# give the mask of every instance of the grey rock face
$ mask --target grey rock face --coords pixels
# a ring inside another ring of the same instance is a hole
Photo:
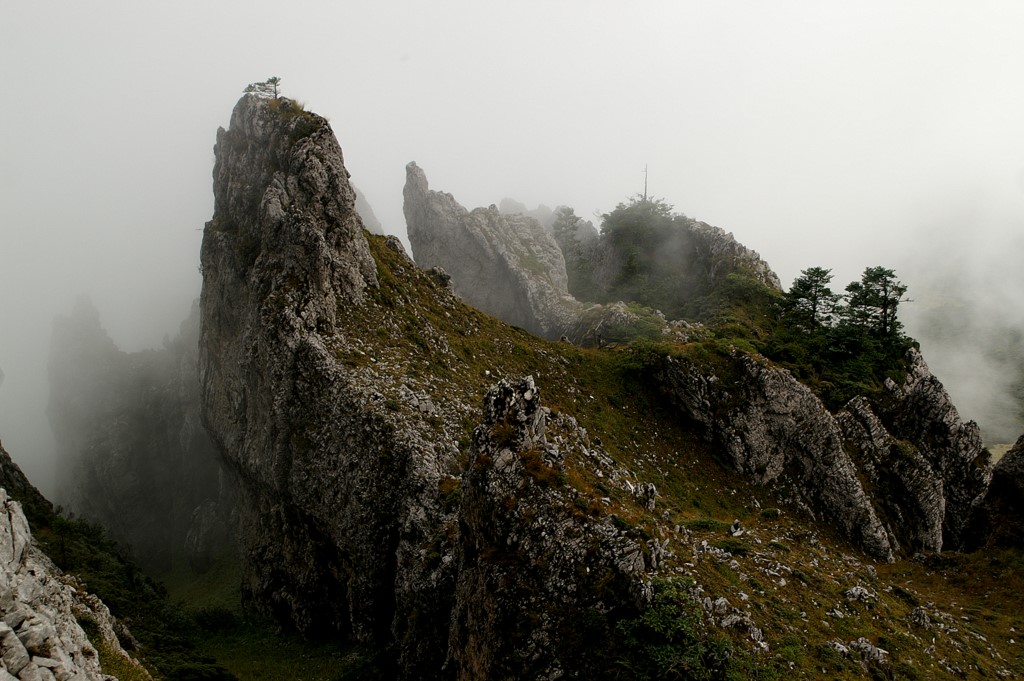
[[[943,545],[942,530],[946,507],[942,480],[925,457],[911,443],[897,439],[887,431],[865,398],[859,397],[847,404],[836,416],[846,441],[852,446],[858,466],[865,478],[880,493],[873,495],[872,500],[885,522],[889,535],[910,551],[939,552]]]
[[[974,421],[964,422],[942,384],[930,371],[922,355],[914,348],[907,354],[912,367],[901,386],[888,381],[891,399],[879,407],[881,416],[895,436],[911,442],[928,462],[942,483],[945,506],[943,521],[943,548],[948,549],[962,548],[966,541],[965,530],[974,508],[981,500],[993,475],[990,455],[983,445],[980,430]]]
[[[551,235],[536,219],[520,214],[502,215],[497,208],[479,208],[469,211],[459,204],[451,194],[430,190],[424,172],[413,162],[406,167],[407,178],[404,190],[404,208],[409,238],[417,264],[422,268],[441,267],[452,277],[457,294],[466,302],[500,319],[546,338],[557,338],[566,333],[583,307],[568,294],[568,282],[562,253]]]
[[[726,285],[729,276],[735,274],[750,278],[769,288],[781,291],[779,279],[759,254],[736,241],[732,234],[721,229],[693,219],[678,216],[672,219],[670,229],[662,225],[660,239],[635,252],[615,238],[602,238],[588,244],[576,239],[563,239],[562,245],[570,255],[566,257],[576,275],[575,287],[569,291],[588,300],[609,303],[621,298],[636,295],[640,301],[660,309],[670,319],[705,320],[717,304],[715,295]],[[637,276],[638,261],[645,274]]]
[[[852,540],[874,556],[891,560],[897,554],[960,548],[964,542],[964,529],[992,474],[974,422],[962,423],[948,395],[915,349],[908,356],[912,369],[901,387],[890,381],[888,398],[874,407],[864,398],[855,398],[836,415],[831,415],[820,400],[786,371],[736,351],[718,374],[708,375],[687,360],[668,358],[660,378],[671,400],[702,429],[722,458],[759,485],[771,485],[821,519],[836,525]]]
[[[424,172],[414,163],[408,164],[404,208],[409,237],[417,264],[424,268],[441,267],[453,278],[456,293],[466,302],[502,320],[550,340],[565,335],[575,342],[588,345],[601,343],[596,326],[616,324],[623,315],[623,303],[615,304],[614,286],[627,266],[608,248],[603,248],[593,224],[580,220],[575,234],[559,245],[551,231],[534,218],[523,213],[524,206],[506,200],[500,208],[466,210],[451,194],[430,190]],[[696,300],[707,296],[733,272],[743,272],[769,287],[782,290],[778,278],[761,258],[721,229],[697,221],[680,219],[677,248],[685,261],[679,263],[679,288]],[[571,261],[575,272],[587,271],[584,297],[612,304],[607,306],[581,303],[570,294],[565,258]],[[658,336],[658,331],[627,329],[625,336]],[[661,328],[665,328],[665,318],[652,309],[651,314],[659,314]],[[646,328],[651,320],[633,320]]]
[[[1024,436],[1022,436],[994,467],[990,483],[983,500],[974,510],[964,543],[972,549],[987,545],[1021,547],[1024,543]]]
[[[221,473],[214,447],[201,423],[199,403],[198,344],[199,326],[198,303],[181,327],[180,335],[162,350],[127,353],[120,351],[102,328],[96,309],[85,300],[79,302],[71,315],[55,320],[49,365],[50,383],[49,415],[58,445],[59,501],[70,510],[103,526],[114,540],[130,545],[137,559],[151,571],[169,569],[173,556],[183,551],[194,509],[206,500],[221,500],[225,515],[231,511],[230,491],[219,484]],[[219,547],[218,554],[232,550],[229,540]]]
[[[514,382],[500,381],[485,396],[483,423],[475,429],[470,469],[463,481],[457,588],[450,647],[461,679],[503,679],[558,678],[568,670],[581,677],[597,678],[607,669],[588,669],[588,656],[610,644],[595,637],[586,641],[586,650],[565,646],[565,631],[577,628],[582,618],[625,600],[639,610],[651,595],[643,546],[617,532],[609,517],[601,521],[574,517],[568,489],[555,482],[567,456],[585,437],[572,419],[554,417],[540,403],[540,391],[530,377]]]
[[[263,99],[243,98],[236,107],[230,130],[218,133],[215,179],[216,211],[204,234],[201,361],[204,421],[240,487],[240,543],[243,560],[243,596],[251,606],[305,632],[350,637],[394,650],[392,676],[411,679],[456,678],[521,678],[518,670],[562,669],[571,605],[593,603],[585,588],[569,585],[580,558],[596,572],[593,579],[616,588],[602,595],[606,603],[633,602],[647,594],[644,552],[610,525],[575,520],[566,493],[536,482],[529,470],[555,473],[568,448],[553,443],[583,438],[566,420],[553,427],[538,402],[536,386],[504,386],[488,401],[474,449],[459,444],[468,422],[479,422],[479,408],[457,392],[405,369],[408,349],[391,350],[355,328],[353,319],[367,317],[386,335],[415,319],[432,360],[457,363],[444,334],[432,329],[395,277],[427,286],[443,311],[459,308],[442,271],[420,272],[393,238],[380,245],[396,263],[381,282],[353,207],[339,148],[325,120],[312,119],[313,133],[293,135],[294,120]],[[550,609],[551,624],[506,641],[485,639],[502,623],[525,616],[535,608]],[[518,568],[499,559],[495,549],[511,546],[530,558]],[[480,463],[464,482],[466,454]],[[523,498],[513,507],[503,506],[513,489]],[[539,528],[550,536],[537,544],[530,533]],[[565,612],[538,602],[550,596]],[[304,178],[319,168],[315,183]]]
[[[30,521],[35,521],[44,517],[48,517],[53,511],[52,505],[30,482],[19,467],[0,443],[0,487],[8,490],[10,497],[19,501]]]
[[[243,595],[253,607],[306,632],[335,632],[364,641],[387,642],[407,629],[411,610],[424,618],[408,665],[439,670],[444,656],[448,612],[439,593],[450,577],[428,564],[419,546],[432,540],[441,524],[437,484],[454,457],[445,444],[432,442],[422,418],[398,430],[395,414],[375,398],[380,382],[347,369],[334,356],[348,341],[337,323],[339,309],[362,304],[368,288],[376,286],[376,266],[367,248],[339,147],[327,121],[312,114],[286,114],[267,101],[243,96],[235,108],[230,129],[218,131],[214,177],[215,215],[204,231],[201,363],[205,422],[241,487],[239,540],[243,558]]]
[[[28,523],[19,503],[9,498],[6,490],[0,488],[0,631],[0,677],[6,673],[11,678],[75,679],[97,681],[114,678],[102,674],[96,649],[78,622],[82,620],[92,620],[104,645],[114,654],[124,657],[127,664],[137,667],[140,676],[148,678],[148,674],[122,649],[115,632],[118,625],[104,604],[96,597],[85,593],[82,585],[73,578],[63,575],[44,554],[33,545]],[[0,457],[10,460],[7,454],[0,449]]]
[[[750,249],[736,241],[733,235],[720,228],[692,219],[688,225],[694,242],[696,261],[705,264],[707,278],[718,282],[731,272],[745,272],[764,285],[782,291],[782,286],[778,277],[756,251]]]
[[[687,360],[669,358],[660,377],[670,397],[686,416],[698,425],[725,461],[759,485],[770,485],[817,518],[836,525],[844,534],[871,554],[886,561],[894,559],[894,547],[860,481],[853,462],[844,450],[844,439],[838,424],[819,399],[787,371],[772,367],[745,354],[736,352],[720,375],[708,375]]]

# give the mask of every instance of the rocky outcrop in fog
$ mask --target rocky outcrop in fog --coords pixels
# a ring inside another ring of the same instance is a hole
[[[665,425],[702,455],[712,454],[781,501],[836,529],[879,560],[958,545],[964,518],[988,479],[974,425],[963,423],[917,353],[907,356],[908,376],[871,400],[853,400],[836,416],[790,373],[753,354],[697,342],[660,355],[660,345],[597,354],[534,339],[461,304],[442,270],[416,268],[396,238],[369,237],[362,228],[340,149],[327,121],[285,99],[243,97],[236,105],[229,130],[218,130],[214,177],[215,211],[203,237],[200,363],[203,418],[223,460],[238,482],[244,599],[251,607],[303,632],[348,637],[389,651],[387,675],[407,679],[600,677],[623,651],[615,632],[652,606],[657,576],[667,563],[686,575],[704,555],[732,566],[732,553],[707,541],[685,543],[693,561],[681,564],[668,543],[693,539],[684,525],[666,526],[674,510],[657,513],[659,490],[642,475],[645,460],[663,476],[683,459],[664,461],[644,451],[636,425],[663,426],[615,411],[618,461],[568,413],[540,405],[540,380],[494,374],[515,365],[562,376],[564,404],[585,408],[600,430],[610,415],[578,378],[598,354],[605,374],[590,377],[592,387],[634,379],[638,408],[661,414],[660,398],[676,409]],[[406,207],[411,224],[433,220],[458,233],[436,243],[472,242],[480,250],[497,236],[472,237],[467,223],[482,233],[510,223],[491,209],[468,213],[449,196],[429,191],[419,169],[410,165]],[[711,332],[700,325],[669,324],[658,313],[623,304],[602,306],[594,334],[624,324],[706,341]],[[746,613],[716,604],[693,588],[703,611],[739,628],[761,651],[764,633]],[[619,408],[613,389],[606,408]]]
[[[536,219],[519,213],[503,214],[495,207],[466,210],[451,194],[430,190],[425,173],[414,162],[406,166],[406,182],[404,190],[404,210],[410,243],[417,264],[426,269],[439,266],[451,276],[457,294],[466,302],[506,322],[547,338],[559,338],[572,326],[584,307],[569,295],[564,259],[553,237]]]
[[[628,204],[621,204],[604,218],[599,239],[589,239],[577,229],[575,235],[562,234],[560,244],[567,253],[566,259],[574,274],[570,293],[583,300],[606,303],[622,300],[637,302],[660,310],[670,319],[705,320],[714,315],[730,276],[736,275],[778,291],[782,290],[779,279],[758,253],[739,243],[732,235],[717,227],[680,215],[670,215],[671,206],[657,201],[635,200]]]
[[[713,375],[684,358],[667,358],[659,378],[670,399],[700,428],[714,449],[730,466],[760,485],[776,488],[780,499],[806,508],[812,516],[833,524],[870,554],[888,560],[915,552],[963,548],[965,541],[963,530],[992,473],[975,422],[962,422],[941,384],[929,371],[918,351],[909,350],[910,372],[902,386],[888,382],[889,396],[876,407],[864,398],[855,398],[835,416],[829,412],[822,401],[788,372],[737,351]]]
[[[994,467],[990,483],[983,499],[975,507],[971,521],[967,528],[967,543],[970,548],[975,549],[987,546],[1012,547],[1024,547],[1024,436],[1022,436]]]
[[[203,269],[201,363],[204,419],[223,457],[239,479],[244,599],[254,607],[305,632],[334,632],[363,641],[387,640],[400,608],[406,617],[422,584],[417,578],[418,544],[433,535],[437,521],[436,482],[452,453],[415,432],[401,431],[372,404],[373,382],[358,383],[335,358],[335,347],[345,338],[337,322],[339,308],[361,305],[377,279],[339,146],[326,119],[297,109],[289,100],[267,100],[246,96],[234,107],[229,130],[218,130],[214,176],[215,212],[204,233],[201,257]],[[439,666],[444,646],[436,637],[423,639],[424,654],[434,655],[429,666]],[[399,556],[412,564],[403,565],[404,588],[397,584]],[[427,595],[429,613],[439,608],[437,594]]]
[[[609,608],[619,608],[618,618],[649,604],[651,590],[644,553],[651,548],[617,530],[610,518],[579,518],[567,488],[552,483],[563,472],[569,452],[589,446],[595,459],[607,458],[570,417],[555,417],[540,404],[540,391],[530,377],[514,382],[501,381],[485,396],[483,424],[475,430],[470,467],[463,480],[455,607],[450,645],[461,679],[494,679],[559,678],[567,672],[587,678],[599,678],[607,669],[589,668],[593,650],[611,646],[596,630],[580,646],[577,637],[568,635],[585,617]]]
[[[721,229],[679,216],[660,216],[660,228],[644,231],[646,243],[634,243],[641,235],[614,237],[599,235],[593,225],[574,216],[565,206],[550,214],[555,221],[555,232],[524,212],[525,207],[506,198],[500,210],[494,207],[466,210],[451,194],[430,190],[424,172],[414,163],[409,163],[404,191],[404,209],[409,237],[417,264],[424,268],[440,267],[450,275],[457,294],[466,302],[505,321],[548,339],[567,335],[574,342],[600,345],[603,341],[600,326],[620,325],[625,319],[622,300],[647,308],[641,318],[631,320],[649,328],[639,333],[633,328],[616,340],[624,340],[641,335],[655,337],[667,332],[665,317],[653,308],[661,308],[674,318],[707,316],[714,305],[713,296],[731,274],[741,274],[775,290],[782,290],[778,278],[756,252],[746,248]],[[570,292],[569,263],[575,288]],[[613,310],[592,302],[619,306]],[[574,295],[592,303],[581,303]],[[575,219],[575,225],[562,224]]]
[[[12,459],[0,442],[0,487],[4,488],[12,498],[19,501],[29,519],[34,522],[41,518],[49,517],[53,512],[52,505],[26,477],[21,469]]]
[[[730,273],[737,272],[745,273],[767,287],[782,291],[781,282],[767,262],[763,260],[757,252],[738,242],[732,234],[718,227],[696,220],[690,219],[688,223],[693,242],[694,254],[692,261],[701,265],[707,278],[712,282],[719,283]]]
[[[135,668],[139,678],[149,678],[148,674],[130,658],[120,645],[115,631],[122,630],[105,606],[96,596],[86,593],[82,584],[73,577],[64,574],[34,545],[28,521],[20,503],[9,496],[7,488],[18,489],[17,496],[28,499],[29,504],[47,503],[0,446],[0,548],[0,679],[72,679],[98,681],[114,678],[102,674],[96,644],[103,644],[112,655],[123,657],[126,664]],[[91,623],[95,639],[91,641],[79,622]]]
[[[183,556],[198,570],[206,569],[215,558],[232,550],[230,540],[231,488],[199,417],[198,333],[199,315],[197,303],[175,339],[162,349],[130,353],[120,351],[102,327],[96,308],[83,298],[70,315],[55,320],[49,364],[50,394],[48,412],[57,443],[58,499],[70,512],[100,524],[111,538],[130,547],[139,562],[155,572],[170,569],[174,556]],[[217,544],[201,540],[204,535],[217,536]]]
[[[586,437],[562,420],[555,441],[533,383],[501,384],[487,398],[486,414],[468,449],[463,446],[468,419],[480,419],[479,407],[447,382],[403,368],[412,350],[387,355],[385,341],[409,330],[436,361],[449,362],[441,316],[429,322],[403,287],[422,286],[431,291],[431,303],[451,316],[460,306],[439,276],[418,270],[394,238],[384,244],[395,264],[380,278],[363,233],[337,141],[324,118],[296,110],[289,101],[243,97],[232,114],[230,129],[218,131],[214,177],[215,213],[204,232],[201,361],[204,419],[222,455],[240,482],[244,598],[257,609],[305,632],[345,636],[389,648],[398,678],[525,678],[584,665],[582,650],[570,650],[574,613],[596,602],[625,612],[642,604],[647,592],[644,557],[610,522],[582,521],[568,511],[564,492],[547,490],[535,474],[556,473],[569,443]],[[545,625],[505,640],[509,623],[522,623],[535,609],[550,613]],[[568,578],[582,566],[593,566],[593,581],[577,585]],[[462,481],[467,455],[474,471]]]
[[[889,397],[878,405],[879,415],[895,438],[911,443],[928,463],[928,468],[937,482],[941,483],[944,508],[942,530],[944,549],[962,549],[968,539],[965,530],[974,509],[981,501],[992,477],[993,471],[989,453],[984,447],[979,427],[975,421],[964,422],[941,382],[931,372],[921,353],[914,348],[908,351],[910,369],[902,382],[886,381]]]

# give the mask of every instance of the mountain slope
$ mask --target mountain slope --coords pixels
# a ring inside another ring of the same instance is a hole
[[[363,234],[338,145],[326,121],[288,101],[246,97],[237,104],[229,130],[218,132],[214,216],[204,232],[201,355],[205,423],[241,487],[243,591],[248,604],[304,632],[354,638],[386,651],[398,678],[658,678],[675,659],[694,675],[774,678],[787,669],[816,676],[823,666],[834,676],[940,674],[955,667],[1003,671],[1012,666],[1012,605],[986,604],[963,629],[951,626],[954,588],[932,587],[927,599],[905,581],[925,574],[914,563],[887,563],[929,540],[945,511],[925,515],[928,531],[905,531],[892,516],[907,500],[884,498],[879,480],[897,479],[919,506],[941,487],[973,500],[986,481],[984,453],[971,450],[970,424],[962,424],[912,356],[905,377],[889,391],[892,403],[870,402],[857,412],[871,437],[845,435],[822,402],[777,366],[708,329],[681,343],[639,343],[603,351],[544,341],[460,303],[443,272],[418,270],[396,240]],[[942,465],[916,483],[891,465],[898,438],[922,436],[901,446],[937,461],[967,461],[967,467]],[[828,432],[820,448],[800,444],[817,423]],[[844,493],[858,498],[858,512],[842,516]],[[929,647],[924,633],[938,628],[942,639]],[[947,556],[943,570],[973,563]],[[882,559],[876,566],[855,544]]]

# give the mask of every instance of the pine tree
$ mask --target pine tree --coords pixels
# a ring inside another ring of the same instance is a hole
[[[784,308],[788,317],[799,325],[807,329],[830,325],[834,317],[834,311],[841,297],[829,288],[832,277],[831,270],[819,267],[813,267],[801,271],[801,276],[794,281],[790,289],[785,295]]]

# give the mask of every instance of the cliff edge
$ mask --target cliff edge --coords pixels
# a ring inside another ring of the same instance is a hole
[[[395,650],[392,673],[402,678],[478,678],[479,669],[502,670],[510,678],[563,668],[570,612],[553,612],[543,640],[513,640],[495,648],[500,636],[483,624],[497,608],[500,621],[526,621],[533,607],[502,592],[525,593],[538,587],[507,565],[507,535],[524,537],[523,553],[572,571],[574,562],[556,557],[571,549],[554,540],[576,523],[563,498],[542,488],[511,506],[487,490],[500,484],[520,492],[536,484],[519,462],[521,450],[547,446],[548,468],[565,458],[543,440],[545,417],[530,383],[497,400],[483,420],[477,395],[493,380],[485,371],[472,378],[479,390],[461,390],[468,350],[458,344],[480,342],[472,330],[495,323],[457,302],[441,272],[421,273],[393,238],[376,241],[372,257],[357,214],[339,146],[327,122],[287,101],[246,96],[235,106],[230,129],[217,132],[214,216],[204,232],[201,353],[204,419],[224,459],[239,481],[244,600],[254,608],[309,634],[350,637]],[[570,550],[602,569],[600,585],[628,598],[620,607],[635,609],[644,597],[643,561],[627,570],[615,566],[619,530],[572,535],[593,538]],[[530,526],[546,519],[560,530],[543,546],[528,541]],[[569,600],[582,605],[603,600],[593,590],[582,589]],[[467,460],[474,459],[473,476],[463,481]]]
[[[136,678],[150,678],[148,673],[123,650],[115,631],[126,632],[99,598],[86,592],[83,584],[74,577],[63,573],[35,544],[22,503],[12,498],[7,489],[24,500],[31,513],[48,510],[48,503],[28,481],[0,444],[0,599],[0,679],[71,679],[93,681],[117,681],[114,677],[102,673],[97,645],[105,647],[108,654],[122,658],[124,665],[132,669]],[[83,622],[91,629],[90,635],[83,628]]]
[[[551,234],[535,218],[520,214],[503,214],[495,207],[466,210],[451,194],[430,190],[425,173],[415,162],[406,166],[403,209],[405,214],[409,238],[417,264],[426,269],[439,266],[451,276],[456,292],[465,302],[505,321],[544,338],[557,339],[571,328],[585,307],[569,295],[565,263],[561,251]]]

